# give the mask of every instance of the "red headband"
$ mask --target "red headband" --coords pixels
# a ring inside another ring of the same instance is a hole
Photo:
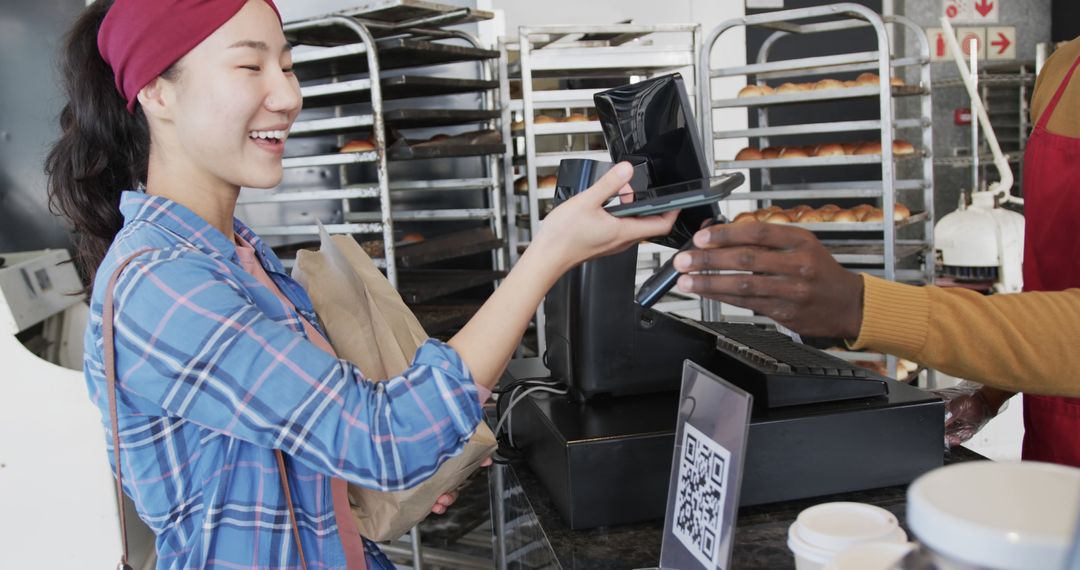
[[[246,4],[247,0],[116,0],[102,22],[98,35],[98,48],[101,55],[113,70],[117,88],[126,100],[128,112],[133,112],[139,91],[230,19]],[[275,12],[281,21],[280,13],[272,0],[264,0]]]

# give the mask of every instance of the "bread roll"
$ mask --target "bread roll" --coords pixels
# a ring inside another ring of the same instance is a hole
[[[514,191],[524,192],[528,190],[528,180],[527,176],[523,176],[514,181]]]
[[[775,212],[771,214],[764,220],[766,223],[777,224],[789,224],[794,222],[786,213],[782,212]]]
[[[897,139],[892,143],[893,150],[893,154],[899,156],[915,154],[914,146],[910,143],[903,140]]]
[[[739,91],[737,97],[754,97],[763,95],[761,88],[757,85],[750,84],[744,87]]]
[[[784,93],[799,92],[803,90],[796,84],[789,82],[782,84],[775,89],[776,93]]]
[[[910,217],[911,213],[908,207],[900,203],[896,203],[894,206],[894,213],[893,217],[894,221],[904,221]]]
[[[347,142],[340,148],[339,152],[343,153],[360,152],[367,152],[375,150],[375,145],[369,140],[354,139]]]
[[[411,232],[403,235],[403,236],[397,243],[402,245],[406,244],[417,243],[424,241],[425,237],[421,233],[417,232]]]
[[[803,212],[797,221],[802,224],[817,223],[822,223],[826,221],[825,218],[821,212],[817,210],[810,209],[810,210]]]
[[[833,223],[853,223],[859,221],[856,215],[850,210],[842,209],[836,211],[830,220]]]
[[[813,211],[813,208],[807,205],[803,204],[790,209],[790,211],[794,213],[793,219],[799,220],[803,215],[808,212]]]
[[[809,156],[802,148],[798,147],[784,147],[780,153],[780,158],[805,158]]]
[[[825,205],[818,208],[819,211],[830,211],[834,212],[842,209],[838,205],[830,203]]]
[[[511,130],[517,131],[522,130],[523,130],[525,126],[524,121],[513,121],[511,124]]]
[[[883,222],[884,220],[882,209],[874,208],[865,215],[861,221],[864,222]]]
[[[776,90],[773,87],[763,84],[758,86],[763,94],[761,95],[770,95],[774,94]]]
[[[767,147],[761,150],[761,154],[763,159],[774,159],[779,158],[781,153],[782,149],[781,147]]]
[[[898,77],[890,77],[890,85],[896,87],[906,86],[906,84],[904,80]]]
[[[796,85],[800,91],[812,91],[815,87],[815,83],[800,83]]]
[[[849,209],[856,217],[858,221],[862,221],[866,214],[874,209],[874,207],[868,204],[860,204]]]
[[[853,154],[858,155],[881,155],[881,142],[866,142],[859,145],[855,150]]]
[[[536,115],[534,118],[534,124],[546,124],[555,123],[559,121],[557,119],[546,115]]]
[[[757,221],[756,212],[742,212],[735,217],[731,222],[732,224],[741,223],[752,222]]]
[[[755,216],[758,221],[764,221],[772,215],[776,213],[782,212],[782,208],[778,206],[770,206],[763,208],[759,209],[755,212]]]
[[[843,156],[846,154],[842,145],[835,143],[826,143],[818,146],[816,156],[820,157],[831,156]]]
[[[735,157],[735,160],[739,161],[744,160],[759,160],[763,158],[761,151],[755,148],[748,147],[740,150]]]
[[[538,177],[537,184],[538,188],[554,188],[557,183],[557,176],[553,175]]]
[[[876,86],[879,84],[880,78],[877,74],[871,73],[863,73],[858,76],[855,81],[861,86]]]
[[[439,133],[429,138],[429,142],[437,142],[449,139],[451,137],[448,135],[443,133]]]
[[[846,143],[839,143],[845,155],[853,155],[858,147],[860,143],[844,142]]]
[[[843,82],[835,79],[822,79],[814,84],[814,90],[821,90],[836,89],[843,88],[844,86]]]
[[[587,115],[580,113],[576,113],[568,116],[562,122],[586,122],[590,120]]]
[[[816,156],[820,145],[803,145],[802,149],[807,155],[811,157]]]
[[[850,88],[860,86],[858,82],[854,80],[847,80],[843,82],[845,88]]]

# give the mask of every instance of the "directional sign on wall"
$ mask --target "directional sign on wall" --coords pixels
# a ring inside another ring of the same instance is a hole
[[[987,38],[986,55],[989,60],[1012,60],[1016,59],[1016,34],[1015,27],[1011,26],[987,27]]]
[[[949,19],[951,23],[990,24],[999,22],[1000,6],[1001,0],[942,0],[942,15]]]

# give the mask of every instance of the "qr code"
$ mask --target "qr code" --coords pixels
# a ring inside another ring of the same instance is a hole
[[[704,567],[711,569],[720,568],[725,561],[720,560],[720,543],[723,524],[723,509],[726,493],[730,452],[687,422],[684,430],[678,476],[673,533]]]

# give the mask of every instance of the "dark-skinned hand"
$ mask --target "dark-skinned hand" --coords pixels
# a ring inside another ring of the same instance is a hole
[[[855,339],[861,327],[863,286],[861,277],[841,267],[812,233],[802,229],[775,224],[753,223],[716,225],[697,231],[693,240],[698,249],[677,254],[673,266],[683,274],[678,281],[678,289],[748,309],[769,317],[800,334],[810,336]],[[736,271],[749,273],[711,274],[715,271]]]

